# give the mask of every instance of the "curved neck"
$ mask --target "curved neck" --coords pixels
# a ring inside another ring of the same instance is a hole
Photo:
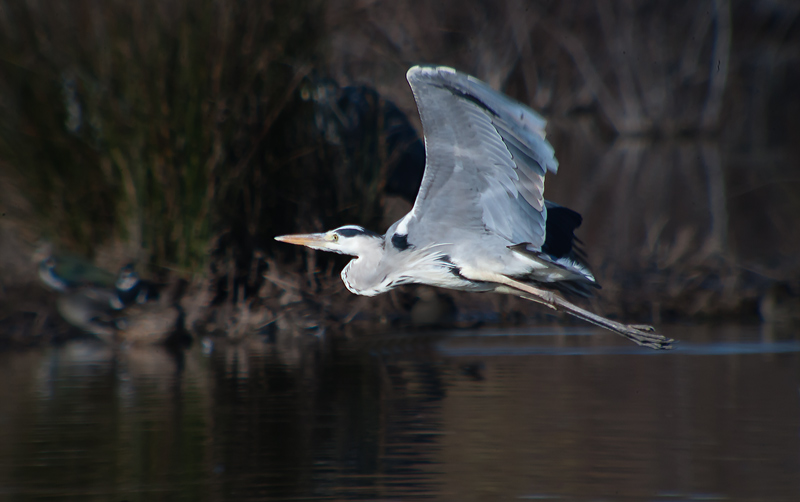
[[[363,247],[360,251],[358,257],[350,261],[344,268],[341,273],[341,277],[345,285],[349,291],[355,294],[367,296],[373,296],[389,289],[382,284],[386,277],[381,271],[382,267],[380,266],[384,255],[383,239],[370,239],[368,245]]]

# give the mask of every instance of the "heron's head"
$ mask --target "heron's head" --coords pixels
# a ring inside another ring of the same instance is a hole
[[[323,233],[287,235],[274,237],[279,241],[308,247],[312,249],[327,251],[353,256],[361,256],[383,245],[382,236],[356,225],[347,225]]]

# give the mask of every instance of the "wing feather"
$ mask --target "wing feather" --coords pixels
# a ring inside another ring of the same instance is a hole
[[[458,239],[458,233],[470,230],[498,235],[513,244],[526,242],[534,249],[540,249],[545,239],[546,208],[543,197],[545,172],[557,172],[558,165],[552,147],[545,139],[545,120],[531,109],[506,97],[479,80],[446,67],[415,66],[408,71],[407,78],[414,94],[423,124],[426,153],[426,165],[422,183],[412,211],[402,221],[403,230],[414,233],[421,239]]]

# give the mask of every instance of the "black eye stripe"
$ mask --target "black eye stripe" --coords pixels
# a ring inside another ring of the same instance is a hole
[[[341,228],[336,230],[335,232],[340,235],[344,237],[353,237],[357,235],[361,235],[365,234],[365,230],[351,227],[346,228]]]
[[[333,231],[337,234],[343,237],[353,237],[361,235],[374,237],[378,235],[361,227],[351,226],[347,226],[345,227],[341,227]]]

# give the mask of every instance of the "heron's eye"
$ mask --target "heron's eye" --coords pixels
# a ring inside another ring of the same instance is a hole
[[[339,235],[335,233],[333,235],[333,241],[336,242],[339,240]]]

